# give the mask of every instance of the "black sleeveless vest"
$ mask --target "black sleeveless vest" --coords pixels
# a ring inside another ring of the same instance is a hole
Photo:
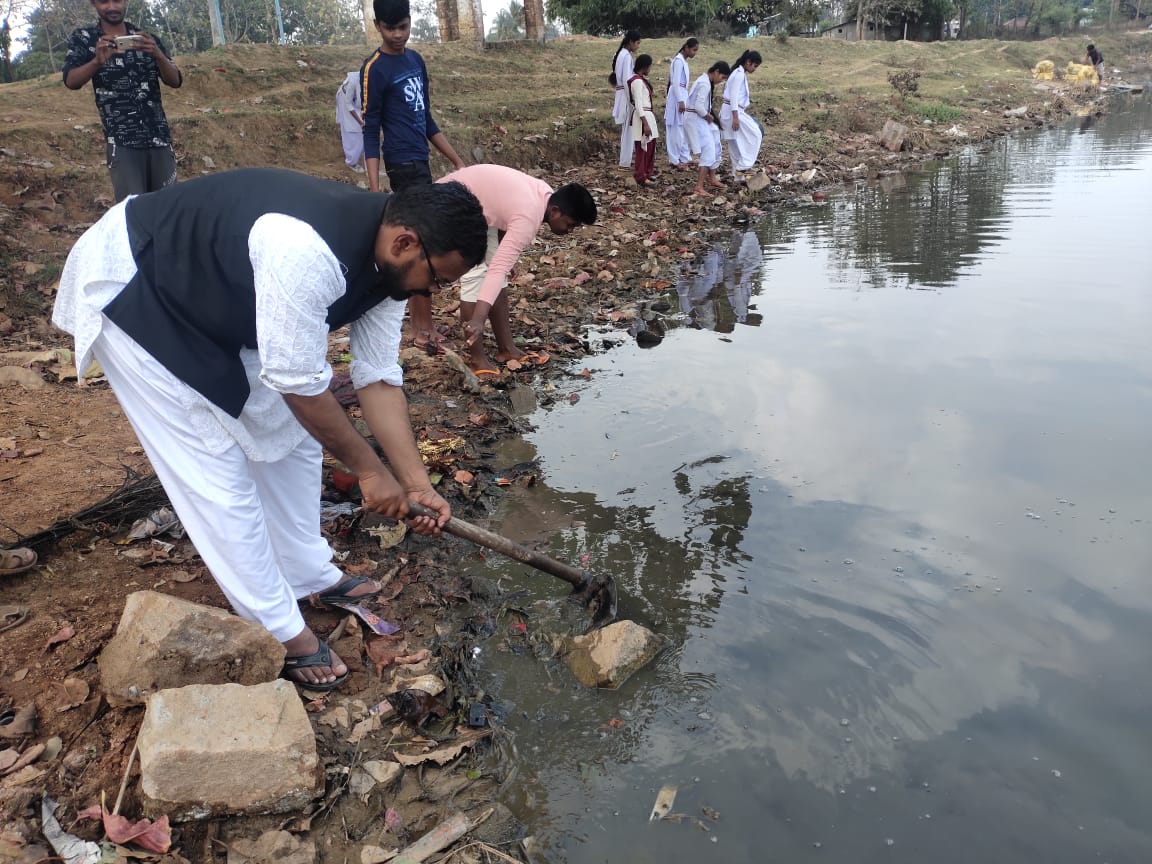
[[[176,376],[232,416],[239,417],[250,391],[239,353],[242,348],[257,348],[254,276],[248,248],[248,235],[257,218],[269,213],[287,214],[311,225],[342,265],[347,291],[326,310],[329,330],[346,325],[386,298],[376,287],[375,242],[388,196],[281,169],[243,169],[190,180],[132,199],[125,208],[130,245],[139,272],[103,312]]]

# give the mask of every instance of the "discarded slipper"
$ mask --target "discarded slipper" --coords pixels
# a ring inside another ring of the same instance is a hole
[[[355,605],[367,599],[374,594],[379,592],[380,587],[377,583],[376,591],[355,595],[350,594],[355,589],[367,583],[375,583],[375,580],[365,576],[353,576],[324,591],[312,595],[318,602],[330,605],[344,605],[348,604]]]
[[[322,639],[318,639],[319,646],[317,651],[312,654],[293,657],[286,657],[281,673],[281,677],[309,690],[325,692],[338,688],[348,679],[348,672],[331,682],[319,683],[308,682],[290,673],[302,669],[322,667],[331,667],[332,657],[329,645]]]
[[[39,557],[35,551],[24,547],[16,547],[16,548],[0,550],[0,576],[6,576],[18,574],[27,571],[36,565]]]
[[[16,627],[23,623],[27,618],[29,613],[29,607],[22,605],[6,605],[0,607],[0,633],[7,631]]]

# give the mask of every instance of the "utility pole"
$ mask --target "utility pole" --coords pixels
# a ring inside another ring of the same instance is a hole
[[[223,46],[226,42],[219,3],[219,0],[209,0],[209,14],[213,46]]]

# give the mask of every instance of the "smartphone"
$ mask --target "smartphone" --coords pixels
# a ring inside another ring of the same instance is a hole
[[[145,43],[144,38],[138,35],[115,36],[116,50],[121,51],[132,49],[138,49],[143,47]]]

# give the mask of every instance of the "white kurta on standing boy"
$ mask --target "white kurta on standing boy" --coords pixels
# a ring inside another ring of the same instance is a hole
[[[630,52],[622,47],[616,55],[615,68],[616,83],[613,110],[613,119],[621,128],[619,163],[620,167],[631,167],[633,154],[633,142],[631,126],[631,106],[627,90],[628,81],[634,75],[634,61]]]

